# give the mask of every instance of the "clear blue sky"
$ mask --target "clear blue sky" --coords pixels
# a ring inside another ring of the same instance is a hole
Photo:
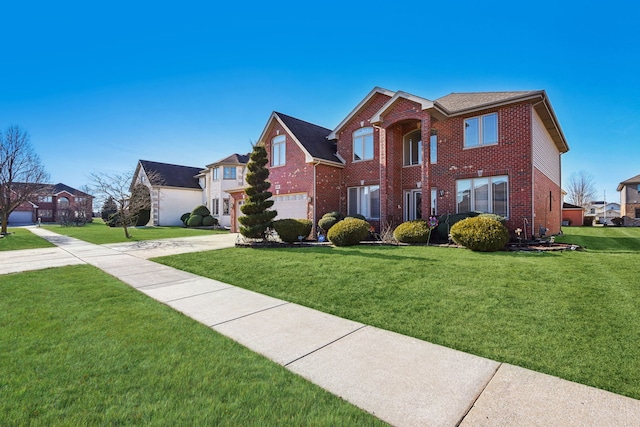
[[[516,2],[335,1],[313,2],[216,2],[5,2],[0,8],[0,129],[16,123],[26,129],[54,183],[61,182],[77,188],[88,183],[91,171],[122,172],[134,169],[138,158],[200,167],[231,154],[248,152],[274,110],[333,129],[374,86],[405,91],[431,100],[452,92],[546,89],[571,149],[563,158],[563,182],[575,171],[585,170],[594,177],[600,199],[605,191],[608,201],[619,201],[616,184],[640,173],[640,2],[564,2],[560,1]]]

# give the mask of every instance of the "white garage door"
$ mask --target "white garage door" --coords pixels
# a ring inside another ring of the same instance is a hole
[[[33,223],[32,216],[32,211],[13,211],[9,216],[8,221],[9,225],[20,225],[29,224]]]
[[[273,196],[274,204],[272,208],[277,211],[276,219],[284,219],[288,218],[297,219],[307,219],[307,211],[308,199],[306,193],[296,193],[298,194],[276,195]]]

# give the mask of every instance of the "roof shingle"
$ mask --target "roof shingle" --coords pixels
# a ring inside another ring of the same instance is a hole
[[[198,180],[195,176],[198,175],[202,168],[163,163],[144,160],[139,161],[146,173],[156,172],[157,176],[151,184],[164,186],[186,188],[201,189]]]

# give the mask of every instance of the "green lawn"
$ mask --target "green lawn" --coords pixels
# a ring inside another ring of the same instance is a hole
[[[59,225],[43,225],[43,227],[54,232],[96,244],[121,243],[121,242],[151,240],[170,238],[188,237],[213,234],[228,233],[228,231],[222,229],[214,230],[186,228],[184,227],[130,227],[129,230],[131,236],[130,240],[126,238],[122,227],[109,227],[104,224],[101,219],[94,219],[93,222],[80,227],[63,227]]]
[[[0,238],[0,251],[31,249],[51,247],[55,245],[37,236],[26,229],[22,228],[8,228],[7,231],[9,234]]]
[[[159,262],[336,315],[496,360],[517,365],[640,399],[640,291],[637,268],[640,250],[640,228],[565,228],[566,235],[558,240],[586,246],[587,250],[558,253],[476,253],[463,249],[416,246],[412,247],[376,246],[257,249],[240,248],[159,258]],[[248,264],[252,268],[237,268]]]
[[[0,418],[2,426],[60,426],[105,425],[182,426],[301,425],[327,426],[344,425],[384,425],[381,421],[206,327],[155,301],[91,266],[83,265],[16,274],[4,275],[0,281]]]

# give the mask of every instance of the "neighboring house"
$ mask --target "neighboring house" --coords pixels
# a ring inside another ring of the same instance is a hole
[[[362,214],[378,229],[385,224],[398,224],[407,220],[449,213],[476,211],[489,212],[506,216],[509,231],[527,226],[530,235],[545,227],[550,234],[560,232],[562,214],[561,175],[560,158],[569,148],[545,91],[454,93],[433,101],[403,92],[394,92],[376,87],[332,130],[275,112],[270,117],[257,143],[263,144],[269,154],[270,179],[279,217],[308,218],[315,224],[325,212],[335,210],[348,214]],[[235,202],[241,204],[239,193],[234,195]]]
[[[73,218],[82,216],[88,218],[92,217],[93,196],[59,182],[58,184],[44,184],[40,192],[31,200],[22,204],[9,215],[9,225],[32,224],[39,221],[47,223],[60,221],[62,215]]]
[[[617,188],[617,191],[620,192],[620,215],[624,220],[623,225],[628,226],[640,226],[640,175],[638,175],[620,183]]]
[[[596,222],[600,224],[613,225],[612,219],[621,217],[621,213],[620,211],[621,207],[619,203],[602,201],[592,201],[587,211],[589,216],[596,216]]]
[[[198,177],[203,188],[201,203],[208,207],[214,217],[218,219],[220,226],[227,227],[231,227],[232,200],[228,191],[242,192],[246,186],[245,183],[245,175],[246,165],[249,159],[249,154],[242,155],[235,153],[227,157],[206,166],[206,169],[200,171]]]
[[[189,212],[202,203],[202,189],[198,177],[202,168],[170,164],[143,160],[139,160],[132,181],[131,188],[137,184],[143,184],[149,189],[151,202],[150,224],[161,226],[171,226],[182,225],[180,218],[184,213]]]
[[[584,221],[584,209],[580,206],[575,205],[564,202],[562,212],[562,226],[582,226]]]

